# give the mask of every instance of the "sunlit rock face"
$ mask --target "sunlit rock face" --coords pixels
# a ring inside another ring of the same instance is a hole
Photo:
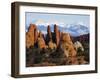
[[[38,48],[43,49],[47,48],[46,43],[45,45],[45,41],[42,35],[42,32],[39,32],[38,41],[37,40],[38,44]]]
[[[26,47],[28,48],[32,46],[34,46],[35,40],[35,36],[34,38],[36,26],[35,24],[30,24],[29,29],[28,27],[28,32],[26,32]]]
[[[57,48],[56,44],[52,42],[54,41],[50,40],[48,44],[48,48],[52,49],[52,50]]]
[[[30,24],[29,29],[28,27],[28,32],[32,32],[38,27],[34,24]]]
[[[72,56],[70,57],[76,56],[76,49],[75,51],[74,46],[69,34],[67,33],[62,33],[61,42],[61,49],[65,52],[63,53],[67,56],[66,57]]]

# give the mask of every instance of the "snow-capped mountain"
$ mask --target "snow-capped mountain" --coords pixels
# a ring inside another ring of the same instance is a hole
[[[57,25],[60,31],[63,32],[67,32],[71,34],[71,36],[78,36],[86,34],[90,33],[89,32],[89,28],[86,26],[79,24],[68,24],[64,25],[63,26],[61,25]],[[41,31],[45,34],[47,33],[47,26],[49,25],[44,25],[42,24],[40,25],[41,24],[37,25],[38,30]],[[49,24],[50,26],[51,31],[53,32],[54,30],[54,24]],[[28,29],[28,28],[27,27],[27,29]],[[27,31],[27,30],[26,29],[26,31]]]
[[[89,32],[89,28],[83,25],[77,24],[73,25],[70,25],[70,27],[66,27],[66,30],[63,31],[68,32],[73,36],[78,36],[86,34],[90,33]]]

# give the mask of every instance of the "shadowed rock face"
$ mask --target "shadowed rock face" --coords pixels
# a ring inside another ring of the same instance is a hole
[[[52,39],[51,28],[50,30],[50,25],[48,25],[47,29],[47,33],[49,38]]]
[[[34,31],[34,41],[36,44],[38,37],[38,35],[37,26]]]
[[[51,39],[52,41],[52,35],[50,27],[50,25],[48,25],[47,30],[46,40],[46,44],[48,44]]]
[[[63,33],[61,39],[61,47],[64,52],[64,53],[66,56],[67,57],[72,56],[76,56],[76,52],[77,53],[75,49],[74,48],[72,41],[69,34],[67,33]]]
[[[60,33],[59,35],[60,31],[59,32],[58,27],[55,23],[54,28],[55,40],[55,42],[58,48],[60,41]]]

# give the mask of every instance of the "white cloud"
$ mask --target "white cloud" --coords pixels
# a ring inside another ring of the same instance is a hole
[[[46,22],[44,20],[40,19],[36,21],[36,24],[40,24]]]
[[[35,24],[38,25],[42,25],[46,26],[52,24],[56,24],[60,26],[61,27],[65,27],[66,24],[62,22],[54,21],[45,21],[40,19],[36,21]]]
[[[44,21],[45,20],[40,19],[36,21],[35,24],[38,25],[43,25],[47,26],[49,24]]]

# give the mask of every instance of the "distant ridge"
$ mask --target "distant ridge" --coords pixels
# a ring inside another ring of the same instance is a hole
[[[70,33],[71,36],[78,36],[86,34],[90,33],[89,32],[89,28],[88,27],[81,24],[69,24],[67,25],[62,25],[64,26],[60,25],[57,25],[60,31],[62,32],[66,32]],[[37,25],[38,30],[41,30],[44,34],[48,34],[46,33],[47,29],[47,26],[49,25],[38,24],[40,25]],[[55,31],[54,30],[54,24],[50,24],[51,32]],[[28,28],[28,27],[27,25],[26,28],[26,32]]]

